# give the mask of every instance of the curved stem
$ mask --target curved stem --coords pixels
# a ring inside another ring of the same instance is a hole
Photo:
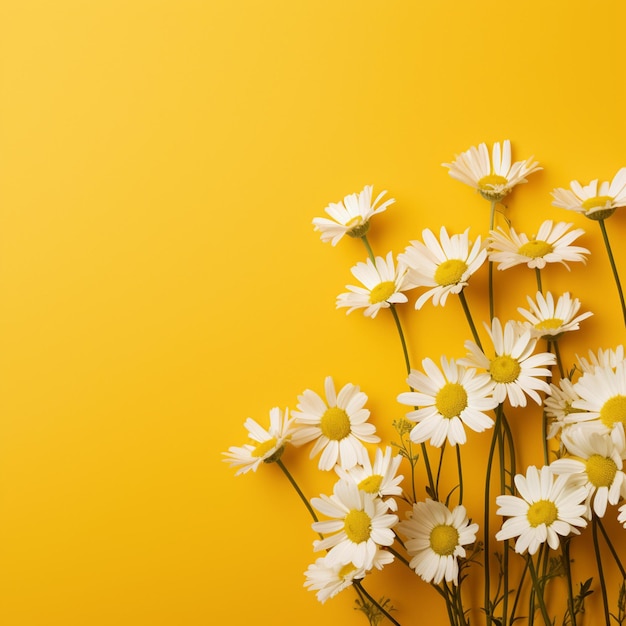
[[[568,598],[568,608],[571,626],[577,626],[575,606],[574,605],[574,600],[572,583],[571,570],[570,554],[569,552],[570,542],[569,538],[564,538],[561,548],[562,548],[562,556],[566,574]]]
[[[460,446],[458,443],[456,446],[456,453],[458,473],[459,483],[459,505],[462,505],[464,492],[463,491],[463,476],[462,472],[461,451]]]
[[[621,573],[623,578],[626,579],[626,571],[616,551],[600,518],[597,518],[597,524],[603,535],[607,545]]]
[[[625,326],[626,324],[626,305],[617,269],[611,248],[609,241],[604,219],[598,220],[607,252],[614,277],[620,300]]]
[[[474,323],[465,297],[464,290],[462,290],[458,295],[462,305],[465,314],[473,336],[475,342],[478,347],[482,350],[483,348]]]
[[[527,555],[528,565],[536,595],[545,625],[546,626],[552,626],[552,623],[549,617],[545,603],[542,589],[537,576],[537,573],[534,566],[531,555]]]
[[[440,449],[440,456],[438,465],[437,470],[435,486],[435,499],[439,501],[439,485],[442,468],[442,465],[446,446],[446,442],[445,440]]]
[[[281,469],[288,479],[291,484],[294,488],[305,505],[311,516],[315,522],[319,521],[310,503],[301,490],[293,477],[284,464],[281,459],[274,461]],[[318,533],[321,538],[323,539],[323,535]]]
[[[410,374],[411,370],[411,366],[410,359],[406,342],[404,334],[402,327],[395,305],[391,303],[390,309],[393,316],[400,339],[402,347],[407,374]]]
[[[602,561],[597,531],[598,529],[597,515],[593,514],[592,523],[592,532],[595,556],[600,584],[604,614],[605,616],[606,624],[610,624],[610,614],[608,604],[608,597],[605,578],[603,570]]]
[[[392,617],[387,610],[384,609],[364,588],[360,580],[354,580],[353,585],[356,589],[358,594],[363,596],[381,612],[389,621],[397,626],[401,626],[401,624]]]
[[[366,235],[362,235],[361,239],[367,251],[367,253],[371,261],[375,263],[375,257],[373,253],[372,249],[367,239]]]

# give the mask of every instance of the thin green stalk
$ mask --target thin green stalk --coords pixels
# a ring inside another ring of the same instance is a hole
[[[536,267],[535,270],[536,279],[537,283],[538,291],[543,294],[542,284],[541,273],[540,268]]]
[[[410,374],[411,370],[411,366],[410,359],[406,342],[404,334],[402,327],[395,305],[391,303],[390,309],[394,319],[401,343],[402,347],[407,374]]]
[[[473,336],[475,342],[478,347],[482,350],[482,345],[480,339],[478,335],[477,330],[472,318],[465,296],[463,289],[458,295],[462,305],[465,314]]]
[[[459,483],[459,505],[462,505],[464,492],[463,487],[463,476],[462,472],[461,451],[459,443],[456,446],[456,453],[458,473]]]
[[[288,479],[291,484],[294,488],[309,512],[314,521],[317,522],[319,521],[314,510],[308,500],[303,493],[293,477],[284,464],[281,459],[274,461],[281,469]],[[323,537],[320,533],[320,536],[323,540]]]
[[[536,571],[530,553],[527,556],[528,565],[532,580],[539,606],[545,625],[546,626],[553,626],[548,614],[543,595],[543,591],[538,579]]]
[[[514,625],[515,619],[515,615],[520,598],[523,585],[526,574],[528,571],[528,563],[525,559],[525,565],[519,580],[515,597],[512,608],[511,607],[510,623]]]
[[[611,247],[609,241],[604,219],[598,220],[607,252],[614,277],[620,300],[625,326],[626,324],[626,305],[617,269]]]
[[[488,282],[489,304],[490,320],[493,320],[494,316],[494,307],[495,309],[494,300],[493,275],[493,262],[489,260],[488,265]],[[492,200],[490,210],[490,231],[494,230],[495,224],[495,209],[497,204],[497,200]]]
[[[360,596],[362,593],[361,599],[364,597],[372,604],[393,624],[397,626],[401,626],[401,624],[391,616],[389,612],[382,607],[364,588],[361,581],[356,579],[353,581],[353,585],[359,594]]]
[[[375,257],[366,235],[362,235],[361,239],[367,251],[367,253],[371,261],[375,263]]]
[[[575,609],[571,572],[570,551],[569,553],[570,542],[569,538],[564,538],[561,546],[563,562],[565,569],[567,583],[568,599],[568,609],[571,620],[571,626],[577,626],[576,614]]]
[[[561,378],[565,378],[565,374],[560,353],[559,345],[558,344],[558,340],[554,340],[550,342],[550,343],[554,351]]]
[[[623,578],[626,579],[626,571],[617,553],[607,532],[600,518],[597,518],[597,524],[603,535],[607,545],[621,573]]]
[[[385,549],[389,551],[397,559],[405,565],[412,571],[414,571],[410,566],[409,560],[391,546],[387,546]],[[400,541],[396,535],[396,540],[404,546]]]
[[[610,614],[608,604],[608,597],[605,578],[602,565],[602,561],[598,537],[598,529],[597,516],[593,513],[592,524],[592,532],[595,556],[600,584],[604,613],[607,626],[610,622]]]
[[[440,449],[439,463],[438,464],[436,477],[435,490],[435,499],[439,501],[439,485],[442,468],[443,460],[446,446],[446,442],[445,440]]]

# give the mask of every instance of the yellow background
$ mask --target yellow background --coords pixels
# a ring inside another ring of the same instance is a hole
[[[556,269],[546,277],[546,288],[569,288],[598,314],[585,324],[585,350],[618,345],[624,339],[615,290],[594,224],[550,206],[549,190],[573,180],[609,179],[626,161],[623,25],[626,11],[618,0],[589,3],[483,0],[477,2],[222,0],[24,0],[3,2],[0,11],[0,311],[2,339],[0,353],[0,622],[7,626],[129,626],[241,624],[364,624],[349,590],[323,606],[302,587],[304,570],[314,558],[308,514],[274,465],[239,478],[221,459],[221,451],[245,442],[244,420],[250,415],[265,425],[271,406],[292,407],[305,387],[321,391],[325,375],[361,385],[382,435],[391,436],[390,422],[403,414],[394,397],[405,389],[403,363],[390,315],[373,320],[334,309],[335,298],[352,279],[348,269],[365,255],[358,241],[343,241],[335,248],[321,243],[310,222],[330,203],[371,183],[398,201],[377,219],[371,238],[376,253],[399,252],[426,227],[485,233],[489,207],[469,188],[450,179],[441,164],[471,145],[510,138],[517,158],[537,157],[545,169],[512,196],[507,214],[521,230],[536,228],[543,219],[569,220],[590,230],[580,243],[598,251],[585,268]],[[468,328],[454,299],[444,310],[427,305],[419,316],[408,306],[403,312],[415,365],[425,356],[462,356]],[[392,596],[400,611],[441,611],[439,597],[393,564],[388,579],[405,588],[396,592],[377,576],[371,590]],[[329,480],[313,475],[314,463],[288,456],[295,475],[309,496],[329,491]],[[626,222],[619,212],[608,225],[617,249]],[[534,277],[518,268],[508,275],[530,294]],[[481,311],[478,293],[468,289],[468,301]],[[571,342],[562,349],[570,362],[577,347]],[[618,263],[626,269],[626,250],[617,250]],[[525,462],[542,462],[529,451]]]

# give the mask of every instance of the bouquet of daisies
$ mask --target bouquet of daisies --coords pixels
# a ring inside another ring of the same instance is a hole
[[[582,624],[586,597],[599,590],[604,622],[626,623],[626,573],[617,546],[623,537],[613,537],[604,522],[607,514],[626,528],[626,436],[626,361],[623,345],[593,351],[569,364],[562,363],[558,341],[592,315],[569,292],[555,293],[543,289],[542,272],[551,264],[585,263],[590,250],[575,244],[585,231],[567,222],[543,221],[532,236],[517,231],[509,221],[496,227],[503,199],[541,167],[532,158],[512,163],[510,141],[470,148],[445,165],[451,177],[474,188],[490,205],[490,229],[486,237],[426,229],[398,255],[375,256],[367,236],[375,217],[395,202],[383,191],[375,197],[371,185],[326,207],[326,216],[312,220],[323,241],[336,245],[346,236],[363,242],[367,257],[351,269],[356,282],[337,298],[336,306],[374,318],[385,309],[393,316],[406,366],[405,390],[396,395],[405,415],[393,423],[396,439],[383,446],[369,415],[367,395],[352,383],[338,389],[332,377],[325,378],[323,392],[307,389],[300,394],[294,410],[271,409],[267,427],[250,418],[245,423],[250,442],[227,450],[225,459],[242,474],[274,462],[287,477],[311,515],[318,558],[305,570],[304,585],[323,603],[349,587],[355,591],[357,604],[371,624],[411,622],[393,607],[393,598],[375,599],[367,590],[367,575],[396,561],[435,589],[446,608],[450,625],[465,626],[477,618],[489,625],[505,626],[519,620],[546,624]],[[417,368],[410,361],[407,340],[397,308],[408,304],[413,291],[417,292],[413,307],[444,306],[449,299],[458,297],[468,325],[463,358],[423,358]],[[626,205],[626,168],[621,168],[610,182],[571,183],[569,188],[553,190],[553,206],[580,213],[599,225],[626,325],[626,306],[605,223],[617,209]],[[536,289],[518,309],[521,319],[501,319],[495,314],[494,271],[504,271],[521,264],[535,271]],[[461,451],[471,431],[485,437],[484,502],[479,511],[466,508]],[[306,448],[321,472],[335,473],[332,493],[307,498],[285,464],[284,450]],[[543,459],[525,468],[517,468],[517,443],[510,424],[510,411],[539,411]],[[596,573],[583,581],[574,580],[571,567],[576,537],[591,533]],[[489,321],[477,327],[464,292],[477,273],[486,274]],[[608,553],[621,579],[617,594],[607,587],[604,557]],[[563,600],[558,606],[549,601],[548,583],[557,576],[565,580]]]

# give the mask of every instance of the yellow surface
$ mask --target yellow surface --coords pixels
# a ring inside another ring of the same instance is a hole
[[[335,248],[321,243],[310,222],[331,202],[370,183],[398,200],[378,221],[371,241],[377,253],[398,252],[425,227],[485,230],[488,207],[470,189],[450,179],[440,164],[473,144],[511,138],[518,159],[534,155],[546,169],[512,197],[508,214],[522,230],[550,217],[588,226],[584,219],[550,207],[549,191],[574,179],[610,178],[626,161],[623,25],[626,9],[618,0],[589,3],[484,0],[465,2],[134,0],[19,0],[0,7],[0,279],[2,334],[0,357],[0,623],[7,626],[129,626],[243,624],[364,624],[349,590],[323,606],[302,587],[304,570],[314,558],[308,515],[274,465],[240,478],[220,460],[222,451],[245,442],[244,419],[249,416],[265,423],[271,406],[295,407],[296,396],[307,387],[321,390],[325,375],[362,385],[383,435],[391,435],[389,422],[403,413],[393,399],[404,387],[403,363],[390,315],[371,320],[334,310],[335,297],[351,279],[349,268],[364,255],[357,241],[343,241]],[[599,253],[566,284],[603,313],[584,323],[590,348],[609,347],[625,340],[606,259]],[[457,302],[444,310],[426,306],[422,315],[404,311],[414,358],[462,355],[467,331]],[[406,616],[413,605],[441,616],[439,596],[394,565],[388,579],[404,589],[396,597],[385,576],[376,576],[371,590],[392,596]],[[292,458],[294,472],[308,495],[316,495],[330,484],[309,472],[315,465]],[[624,213],[609,223],[616,241],[626,225]],[[569,281],[567,271],[555,270],[546,287]],[[601,250],[595,229],[582,244]],[[620,249],[617,260],[626,273],[626,250]],[[510,272],[523,285],[527,274]]]

